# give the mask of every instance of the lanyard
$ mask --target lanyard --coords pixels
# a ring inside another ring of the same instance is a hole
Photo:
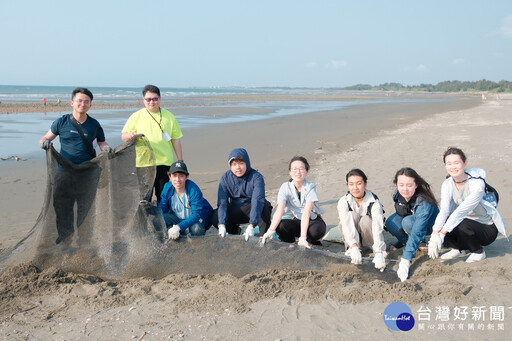
[[[185,204],[185,203],[182,199],[180,195],[177,192],[176,194],[179,200],[184,207],[185,209],[189,209],[191,208],[189,204],[188,206],[188,198],[185,198],[187,202],[187,204]],[[185,192],[184,195],[185,197]]]
[[[146,110],[150,116],[158,125],[160,129],[162,132],[163,134],[163,130],[161,126],[162,119],[161,108],[159,108],[160,120],[160,122],[158,122],[150,112],[146,109]]]

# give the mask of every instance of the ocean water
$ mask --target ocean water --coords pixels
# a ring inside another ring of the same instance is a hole
[[[369,96],[368,100],[342,101],[270,101],[230,104],[214,104],[210,103],[209,108],[229,108],[233,114],[214,116],[189,114],[185,115],[175,114],[176,118],[185,134],[188,128],[262,120],[279,117],[314,113],[315,112],[340,110],[351,106],[389,102],[428,102],[450,100],[439,98],[421,98],[387,97],[374,98]],[[38,141],[49,129],[53,121],[64,114],[72,112],[63,106],[64,112],[44,112],[9,114],[0,115],[0,158],[7,158],[13,156],[29,159],[34,158],[43,158],[44,154],[38,146]],[[335,93],[339,94],[339,90],[333,89],[254,88],[160,88],[163,99],[171,98],[189,100],[194,97],[204,97],[227,96],[237,94],[257,94],[326,95]],[[0,101],[40,101],[45,98],[50,102],[59,99],[67,101],[74,87],[36,86],[10,86],[0,85]],[[100,121],[110,145],[115,146],[122,144],[120,137],[122,128],[128,117],[134,110],[130,109],[119,109],[97,110],[91,109],[89,114]],[[142,89],[130,88],[89,87],[94,95],[94,101],[119,102],[136,101]],[[233,107],[261,109],[265,114],[255,114],[243,113],[244,109],[237,114]],[[55,142],[56,149],[60,147],[57,138]],[[343,93],[349,95],[361,95],[360,93]],[[194,108],[193,105],[185,108]],[[174,109],[167,107],[170,111]]]
[[[219,96],[238,95],[259,94],[263,95],[274,94],[295,94],[299,95],[318,94],[331,94],[340,90],[334,89],[294,88],[280,88],[264,87],[258,88],[236,87],[196,87],[192,88],[160,88],[163,99],[173,99],[209,96]],[[73,86],[22,86],[0,85],[0,101],[29,101],[40,102],[44,97],[50,102],[60,100],[65,101],[70,100],[71,93],[75,87]],[[138,88],[122,87],[87,87],[93,93],[95,101],[116,102],[132,102],[138,99],[142,98],[142,87]],[[348,93],[349,94],[365,95],[366,93],[355,93]]]

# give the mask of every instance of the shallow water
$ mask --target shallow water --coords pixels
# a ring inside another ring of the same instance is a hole
[[[229,108],[231,113],[233,108],[240,108],[240,114],[218,115],[208,115],[202,114],[202,107],[182,107],[175,110],[185,109],[192,111],[197,108],[197,114],[174,114],[184,132],[189,128],[256,121],[286,116],[308,114],[316,112],[334,111],[360,105],[384,103],[425,102],[432,102],[449,101],[450,99],[433,98],[429,99],[421,98],[417,99],[411,98],[405,99],[391,98],[385,99],[362,101],[274,101],[243,103],[232,105],[209,106],[208,108],[218,108],[221,113],[223,108]],[[9,114],[0,115],[0,158],[15,156],[26,159],[42,159],[45,155],[40,149],[38,144],[40,139],[49,129],[53,121],[63,115],[71,111],[64,111],[60,112],[44,112]],[[134,109],[102,109],[102,110],[89,110],[90,115],[99,120],[105,132],[106,138],[111,146],[116,146],[122,144],[121,137],[121,131],[127,119]],[[247,108],[261,109],[261,113],[244,113]],[[57,138],[54,142],[56,149],[61,148]],[[173,107],[168,110],[174,111]]]

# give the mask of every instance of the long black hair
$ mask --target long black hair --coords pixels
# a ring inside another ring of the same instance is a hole
[[[393,182],[396,186],[398,176],[403,175],[413,178],[417,186],[415,195],[416,195],[433,206],[438,208],[437,201],[433,193],[429,184],[413,169],[408,167],[405,167],[398,170],[395,175]]]

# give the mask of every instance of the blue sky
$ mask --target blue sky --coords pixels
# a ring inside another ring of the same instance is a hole
[[[376,85],[386,82],[399,82],[403,84],[437,83],[446,80],[512,80],[512,1],[436,1],[324,1],[320,0],[198,1],[131,1],[90,0],[86,1],[18,1],[1,1],[0,8],[0,85],[66,85],[138,87],[151,82],[162,87],[228,86],[342,87],[360,83]]]

